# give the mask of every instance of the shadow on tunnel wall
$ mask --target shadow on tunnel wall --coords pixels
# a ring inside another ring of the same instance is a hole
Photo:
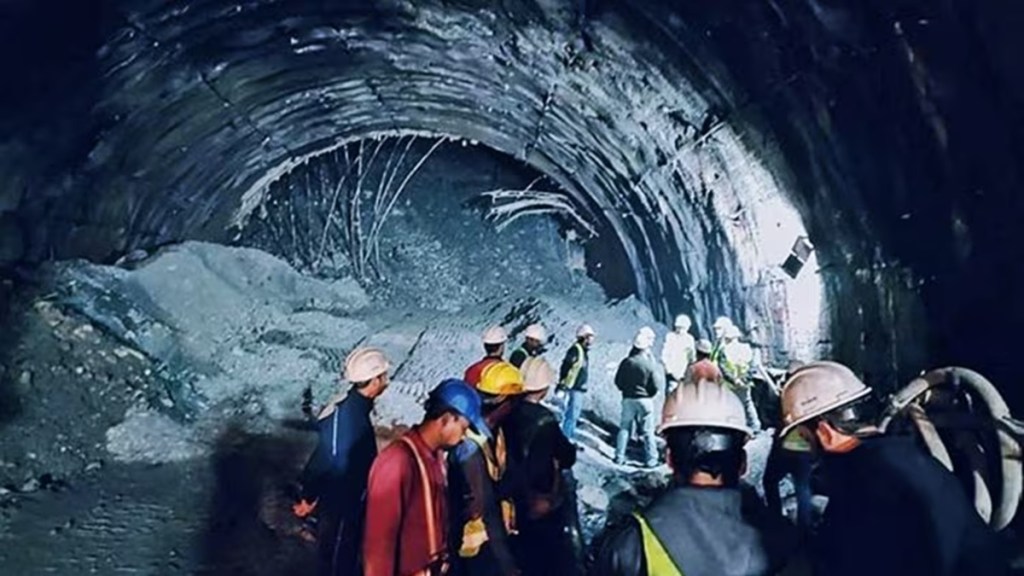
[[[299,523],[291,514],[292,485],[307,453],[308,443],[298,434],[281,433],[277,435],[248,433],[238,421],[228,424],[216,441],[212,462],[216,484],[213,488],[207,528],[200,544],[202,553],[200,574],[213,576],[241,574],[259,574],[287,576],[311,575],[315,570],[315,555],[313,547],[298,536]]]

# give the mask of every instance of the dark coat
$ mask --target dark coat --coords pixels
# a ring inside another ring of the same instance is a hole
[[[641,513],[655,533],[679,571],[687,576],[764,576],[780,572],[796,552],[798,541],[795,529],[783,518],[769,515],[756,498],[744,499],[739,489],[717,488],[676,487],[671,489]],[[632,518],[626,524],[615,531],[605,540],[591,574],[595,576],[649,576],[639,522]]]
[[[860,575],[887,576],[943,576],[958,575],[987,576],[1007,573],[1007,563],[994,535],[977,514],[955,477],[907,437],[880,437],[865,440],[850,453],[825,456],[823,470],[828,489],[829,501],[813,551],[816,574],[832,576]]]
[[[321,549],[321,570],[327,570],[330,565],[331,574],[347,574],[357,569],[364,510],[364,499],[370,468],[377,454],[376,440],[370,417],[374,402],[353,390],[336,407],[334,413],[318,422],[319,435],[317,445],[302,474],[303,499],[310,502],[317,501],[316,513],[318,520],[318,543]]]
[[[614,381],[616,386],[620,391],[625,399],[642,399],[654,397],[660,389],[664,388],[664,371],[649,351],[641,350],[634,348],[628,357],[621,361],[617,370]]]

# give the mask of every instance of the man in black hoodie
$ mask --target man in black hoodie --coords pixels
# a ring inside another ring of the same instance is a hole
[[[992,530],[981,520],[956,478],[908,437],[882,435],[868,423],[863,401],[872,392],[848,367],[832,362],[814,362],[794,371],[782,391],[783,425],[780,436],[795,430],[811,444],[812,451],[819,457],[829,499],[812,551],[816,574],[832,576],[951,576],[955,575],[990,576],[1007,574],[1007,561]]]
[[[636,336],[629,356],[619,363],[614,382],[623,396],[620,426],[616,440],[615,462],[623,465],[626,461],[626,451],[632,428],[636,425],[644,441],[646,467],[653,467],[658,464],[655,437],[655,414],[653,397],[664,387],[664,372],[651,353],[655,339],[655,332],[650,327],[642,327]]]

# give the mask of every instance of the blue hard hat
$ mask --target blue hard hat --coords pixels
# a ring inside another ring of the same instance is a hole
[[[476,391],[465,381],[455,378],[450,378],[443,381],[429,393],[430,398],[441,403],[466,418],[477,433],[490,435],[490,431],[483,418],[481,410],[482,405],[480,397]]]

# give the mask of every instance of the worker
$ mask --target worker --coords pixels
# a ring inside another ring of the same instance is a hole
[[[351,575],[358,570],[359,544],[362,533],[363,506],[362,501],[371,465],[378,452],[370,416],[375,400],[388,388],[390,363],[380,349],[360,347],[354,350],[347,356],[342,377],[348,384],[347,394],[330,402],[318,416],[318,442],[301,475],[302,498],[292,509],[301,518],[315,516],[317,529],[318,575]]]
[[[720,352],[725,343],[725,333],[728,328],[734,325],[733,321],[729,318],[724,316],[718,316],[713,324],[713,345],[712,360],[717,361]]]
[[[425,414],[421,422],[382,451],[371,468],[367,493],[366,527],[363,540],[364,576],[436,576],[448,573],[449,560],[446,526],[448,513],[447,506],[444,452],[460,444],[468,431],[486,432],[479,395],[468,384],[458,379],[446,379],[431,391],[425,404]]]
[[[723,329],[722,344],[717,350],[717,358],[714,350],[712,359],[717,361],[723,375],[723,379],[730,389],[738,395],[747,413],[748,423],[753,430],[761,430],[760,420],[753,402],[752,393],[752,382],[748,375],[753,359],[753,355],[751,347],[740,340],[742,334],[739,328],[734,325],[728,325]]]
[[[798,430],[793,428],[786,435],[775,438],[766,463],[762,484],[768,509],[777,514],[783,513],[780,489],[780,481],[790,474],[796,499],[796,524],[804,534],[810,533],[813,517],[811,477],[813,468],[813,457],[810,444],[800,435]],[[790,364],[784,376],[785,382],[794,372],[806,363],[794,359]],[[777,418],[781,407],[775,406],[775,413]],[[776,428],[781,430],[781,425]]]
[[[636,425],[644,442],[644,466],[650,468],[658,465],[655,435],[656,424],[653,398],[663,386],[664,373],[651,352],[656,338],[654,331],[646,326],[639,330],[634,339],[632,348],[628,356],[620,362],[614,378],[615,385],[622,394],[622,407],[620,425],[616,440],[615,463],[622,465],[626,463],[626,450],[633,426]]]
[[[750,437],[742,405],[734,394],[720,385],[701,379],[695,384],[687,382],[679,387],[680,400],[664,418],[659,431],[668,444],[667,458],[672,471],[672,486],[644,510],[633,514],[624,525],[612,529],[599,550],[592,575],[600,576],[758,576],[776,574],[789,563],[798,545],[795,529],[781,518],[769,516],[766,510],[743,498],[739,485],[747,464],[744,446]]]
[[[502,425],[508,447],[509,469],[516,471],[512,492],[518,534],[511,538],[517,565],[529,576],[571,576],[582,563],[582,545],[575,499],[575,483],[571,469],[576,460],[576,448],[564,435],[554,414],[540,403],[557,378],[554,370],[544,358],[528,358],[520,369],[523,378],[525,397],[523,402],[518,403]]]
[[[457,552],[452,561],[453,574],[460,576],[514,576],[519,573],[508,537],[516,531],[515,509],[505,484],[508,468],[507,445],[501,425],[505,418],[512,413],[524,394],[523,380],[519,370],[508,362],[497,362],[485,367],[476,389],[482,400],[484,419],[491,434],[471,433],[453,451],[449,463],[450,496],[452,515],[450,519],[452,550]]]
[[[576,339],[572,346],[567,350],[560,367],[557,394],[565,400],[561,402],[563,406],[561,427],[564,434],[569,440],[575,442],[578,422],[581,414],[589,377],[589,356],[591,347],[596,337],[595,329],[588,324],[581,324],[576,331]]]
[[[975,510],[957,479],[934,458],[917,446],[911,437],[882,435],[873,424],[867,404],[872,391],[848,367],[834,362],[812,362],[796,370],[783,386],[782,399],[783,438],[794,429],[811,445],[812,450],[820,459],[820,468],[829,498],[812,552],[816,574],[839,576],[869,574],[879,576],[942,576],[966,574],[981,576],[1007,573],[1008,565],[994,535]]]
[[[670,394],[683,380],[687,368],[696,358],[695,339],[689,332],[692,323],[690,317],[684,314],[680,314],[674,320],[674,330],[666,335],[661,354],[661,360],[666,372],[666,395]]]
[[[707,381],[717,384],[721,383],[721,372],[718,366],[709,359],[714,348],[708,339],[701,339],[695,345],[695,361],[687,367],[681,382],[695,385],[701,381]],[[670,412],[676,409],[675,403],[680,402],[678,386],[673,392],[667,395],[663,407],[662,418],[665,419]]]
[[[506,330],[499,325],[495,325],[486,329],[482,336],[483,345],[485,352],[485,356],[470,366],[465,372],[463,379],[472,386],[476,386],[479,381],[481,373],[485,367],[495,362],[503,360],[508,336]]]
[[[540,323],[535,323],[527,326],[524,332],[524,340],[521,346],[512,352],[509,358],[509,362],[518,368],[528,357],[539,356],[545,351],[544,345],[547,340],[547,336],[545,328]]]

